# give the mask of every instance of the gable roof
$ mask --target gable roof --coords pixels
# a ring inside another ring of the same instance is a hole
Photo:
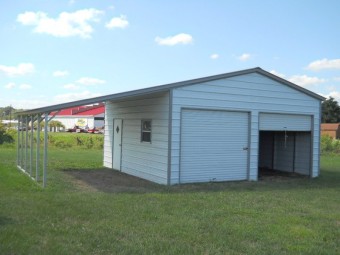
[[[167,84],[141,89],[125,92],[113,94],[87,99],[75,101],[67,103],[43,107],[25,111],[18,113],[20,115],[24,115],[39,114],[63,109],[77,106],[90,104],[108,101],[119,100],[130,97],[169,91],[176,88],[210,81],[228,78],[252,73],[258,73],[301,92],[321,101],[325,100],[325,98],[315,93],[301,87],[282,78],[272,74],[258,67],[255,68],[215,75],[206,77]]]

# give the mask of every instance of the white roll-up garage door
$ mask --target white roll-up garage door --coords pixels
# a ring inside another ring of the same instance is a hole
[[[181,147],[180,170],[180,183],[235,180],[243,180],[247,179],[248,160],[248,146],[249,120],[248,113],[242,112],[212,111],[204,110],[183,110],[181,124]]]
[[[259,126],[260,130],[265,131],[310,131],[311,129],[311,116],[307,115],[280,114],[268,113],[261,113],[260,115],[259,122]]]

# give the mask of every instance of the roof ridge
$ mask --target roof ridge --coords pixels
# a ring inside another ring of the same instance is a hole
[[[147,95],[147,94],[158,93],[169,91],[180,87],[192,85],[196,83],[201,83],[220,79],[224,79],[247,74],[254,73],[258,73],[263,75],[273,80],[283,84],[301,92],[314,98],[321,101],[325,100],[325,98],[315,93],[293,83],[286,80],[267,71],[266,71],[259,67],[258,67],[248,69],[209,76],[193,79],[150,87],[129,91],[112,94],[86,99],[60,104],[48,106],[20,112],[17,114],[31,114],[44,113],[62,109],[67,108],[83,105],[91,104],[100,102],[104,102],[109,100],[122,99],[129,97]]]

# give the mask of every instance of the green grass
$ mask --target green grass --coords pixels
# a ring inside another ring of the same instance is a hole
[[[322,156],[321,177],[314,179],[303,178],[253,182],[214,183],[168,187],[151,184],[140,192],[103,192],[85,188],[76,184],[64,169],[86,169],[91,172],[101,167],[102,150],[65,150],[51,149],[49,156],[49,172],[47,189],[43,189],[15,168],[15,149],[0,147],[0,254],[340,254],[340,156]]]

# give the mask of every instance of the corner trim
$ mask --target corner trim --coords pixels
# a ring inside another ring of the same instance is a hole
[[[173,106],[172,108],[173,102],[173,89],[169,90],[169,107],[168,126],[168,157],[167,176],[167,185],[171,185],[171,173],[172,167],[171,169],[172,157],[172,116]]]

